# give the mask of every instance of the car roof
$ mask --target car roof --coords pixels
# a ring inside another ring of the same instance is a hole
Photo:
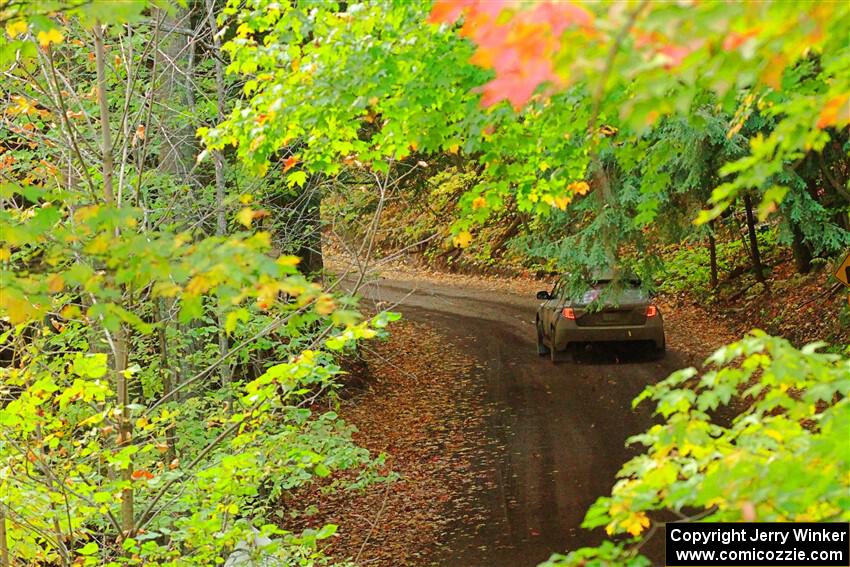
[[[596,268],[591,271],[590,276],[591,281],[611,281],[618,278],[625,280],[638,280],[637,276],[632,271],[613,268]]]

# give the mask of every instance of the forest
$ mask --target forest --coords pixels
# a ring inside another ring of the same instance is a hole
[[[850,521],[850,288],[841,267],[850,249],[850,3],[773,0],[737,2],[671,1],[425,0],[0,0],[0,566],[361,565],[658,565],[658,533],[671,521]],[[664,311],[669,353],[660,363],[596,347],[570,364],[551,365],[533,354],[535,294],[558,278],[576,294],[596,269],[627,268]],[[552,464],[539,481],[544,502],[529,504],[509,474],[541,454],[570,455],[570,482],[594,478],[591,489],[561,483]],[[491,481],[517,497],[530,522],[496,540],[494,514],[472,521],[467,505],[487,508]],[[554,430],[538,451],[527,439],[513,465],[504,438]],[[531,427],[520,426],[537,409],[512,410],[542,393],[553,406]],[[584,400],[611,376],[619,381],[611,400]],[[526,399],[506,391],[507,383],[531,388]],[[607,430],[600,413],[621,424]]]

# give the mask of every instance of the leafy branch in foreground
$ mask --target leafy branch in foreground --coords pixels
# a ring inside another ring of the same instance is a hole
[[[554,555],[546,565],[647,565],[646,559],[638,554],[643,538],[656,531],[656,517],[669,510],[686,521],[685,511],[707,521],[847,521],[850,517],[850,445],[850,359],[818,351],[824,344],[814,343],[797,350],[789,342],[756,330],[740,341],[724,346],[709,357],[702,373],[693,368],[678,370],[660,383],[647,387],[634,401],[635,406],[649,398],[656,403],[656,413],[665,420],[629,441],[642,444],[646,450],[622,466],[610,496],[601,498],[590,508],[582,526],[589,528],[605,526],[607,534],[631,536],[623,543],[606,542],[597,548],[585,548],[566,555]]]

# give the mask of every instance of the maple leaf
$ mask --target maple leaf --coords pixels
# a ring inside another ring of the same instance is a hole
[[[584,181],[578,181],[570,183],[568,187],[569,190],[578,195],[584,195],[588,193],[590,189],[590,187],[588,183]]]
[[[582,27],[590,27],[593,22],[593,14],[583,7],[575,3],[569,2],[542,2],[529,12],[528,20],[546,24],[550,28],[553,35],[560,36],[567,28],[579,26]]]
[[[47,48],[53,44],[61,44],[64,39],[63,34],[56,29],[53,28],[45,32],[44,31],[37,33],[37,38],[39,45],[43,48]]]
[[[823,129],[831,126],[842,127],[850,122],[850,93],[844,93],[831,98],[822,109],[817,122],[817,127]]]
[[[455,236],[453,240],[454,245],[460,248],[466,248],[470,244],[472,240],[472,234],[468,231],[462,231]]]
[[[37,112],[37,108],[25,97],[16,95],[12,97],[12,101],[16,104],[8,109],[9,114],[24,114],[29,115]]]
[[[283,171],[286,172],[293,168],[299,161],[299,158],[296,156],[289,156],[284,162],[284,166]]]
[[[23,20],[18,21],[7,24],[5,28],[7,35],[13,39],[27,32],[28,26],[27,22]]]
[[[315,309],[318,314],[323,315],[329,315],[334,311],[336,307],[335,302],[332,296],[326,294],[322,294],[316,301],[315,304]]]
[[[570,196],[558,196],[554,198],[554,206],[563,211],[568,206],[572,199]]]
[[[47,289],[49,293],[57,293],[61,292],[64,288],[64,280],[61,274],[53,274],[48,278],[47,283]]]
[[[471,1],[441,0],[437,0],[434,4],[428,19],[429,22],[437,24],[442,23],[453,23],[459,18],[466,8],[475,3]]]
[[[136,469],[131,475],[132,480],[142,480],[140,479],[150,480],[154,478],[154,475],[146,470],[142,469]]]
[[[633,536],[638,536],[645,528],[649,526],[649,519],[644,512],[639,512],[630,516],[621,523],[621,525],[627,532]]]
[[[480,88],[482,106],[487,107],[506,99],[518,110],[529,101],[537,88],[544,83],[563,84],[562,78],[555,72],[553,62],[560,49],[560,37],[566,29],[578,26],[589,29],[593,22],[593,15],[584,8],[569,2],[545,2],[537,4],[533,9],[519,10],[505,22],[499,15],[505,7],[515,7],[509,3],[497,2],[481,2],[470,5],[461,34],[472,39],[479,47],[471,58],[472,63],[485,68],[494,68],[497,77]]]
[[[238,222],[247,228],[250,228],[254,217],[254,210],[248,207],[245,207],[238,212],[236,216]]]

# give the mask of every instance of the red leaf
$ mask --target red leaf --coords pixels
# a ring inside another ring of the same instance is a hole
[[[467,7],[474,4],[474,0],[458,1],[460,0],[437,0],[434,4],[428,21],[432,23],[452,23],[456,21]]]
[[[137,469],[131,475],[132,480],[138,480],[142,479],[149,480],[154,478],[153,474],[143,469]]]
[[[284,161],[284,166],[283,171],[286,172],[293,168],[299,161],[299,158],[296,156],[291,156]]]

